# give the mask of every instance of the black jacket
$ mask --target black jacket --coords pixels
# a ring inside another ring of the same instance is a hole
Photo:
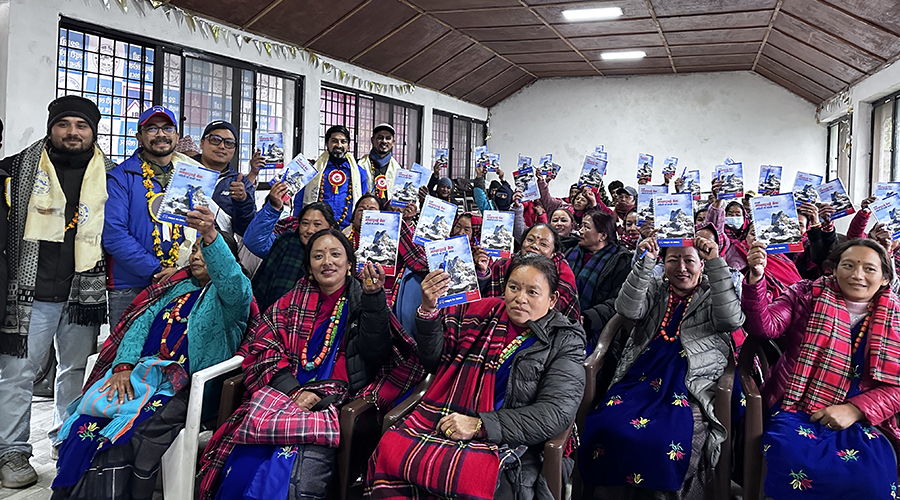
[[[0,160],[0,186],[3,196],[0,202],[0,324],[4,324],[5,320],[7,301],[8,275],[7,241],[9,225],[8,217],[10,208],[6,201],[12,197],[7,193],[7,180],[9,176],[7,172],[12,163],[10,158]]]
[[[594,284],[595,288],[592,298],[592,303],[586,308],[582,303],[582,316],[584,329],[587,333],[589,345],[593,346],[608,321],[616,314],[615,303],[622,285],[625,281],[632,267],[632,259],[633,253],[619,244],[616,253],[611,256],[604,266]],[[577,247],[571,251],[578,251]],[[583,290],[579,290],[580,295]]]

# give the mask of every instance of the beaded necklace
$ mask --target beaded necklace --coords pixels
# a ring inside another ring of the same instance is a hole
[[[187,335],[183,334],[171,348],[167,346],[167,340],[171,333],[173,323],[187,323],[189,317],[182,317],[180,313],[182,308],[194,292],[191,292],[179,297],[171,306],[164,310],[163,319],[167,320],[167,323],[162,334],[160,349],[160,353],[163,358],[171,358],[171,355],[176,352]]]
[[[71,221],[65,228],[64,233],[68,232],[69,230],[74,228],[77,224],[79,220],[79,214],[77,208],[76,211]]]
[[[510,357],[517,351],[526,340],[533,336],[532,330],[529,330],[515,337],[501,352],[498,362],[498,366],[502,366],[506,361]]]
[[[851,353],[851,356],[856,353],[857,350],[860,345],[862,339],[867,331],[871,314],[866,314],[859,332],[854,340]]]
[[[667,342],[673,342],[680,336],[681,320],[679,323],[674,335],[670,337],[666,332],[666,328],[672,315],[676,302],[680,302],[680,300],[676,299],[677,295],[671,288],[666,311],[660,327],[660,334]],[[685,306],[685,313],[686,313],[694,294],[693,290],[688,297]],[[684,317],[682,313],[682,322]]]
[[[339,226],[343,223],[347,216],[350,208],[352,205],[352,176],[348,175],[347,180],[348,190],[345,199],[345,205],[341,216],[336,221]],[[320,176],[319,193],[319,201],[324,201],[324,188],[326,176],[324,170]]]
[[[178,260],[179,248],[178,240],[181,236],[181,225],[176,224],[172,224],[172,245],[169,252],[168,258],[164,258],[164,253],[162,249],[161,234],[159,230],[160,224],[154,223],[154,227],[152,232],[153,242],[153,248],[157,258],[160,259],[161,267],[173,267]],[[147,161],[143,161],[141,166],[143,179],[142,184],[147,190],[145,196],[149,204],[156,193],[154,191],[154,186],[152,180],[155,176],[152,169]]]
[[[308,339],[301,352],[300,359],[301,365],[305,371],[311,371],[320,366],[327,356],[334,342],[335,333],[340,323],[340,319],[346,302],[346,297],[342,296],[338,301],[335,306],[330,317],[330,323],[326,330],[325,339],[321,352],[317,355],[313,361],[308,361],[307,355],[308,351]]]

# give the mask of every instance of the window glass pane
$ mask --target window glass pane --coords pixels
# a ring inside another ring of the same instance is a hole
[[[349,151],[357,152],[356,118],[357,108],[357,95],[329,89],[323,87],[321,95],[322,105],[320,113],[320,122],[319,147],[324,151],[324,135],[326,130],[332,126],[337,125],[344,125],[351,134],[349,147]]]
[[[465,177],[470,153],[468,146],[471,121],[459,118],[453,118],[452,142],[453,153],[451,157],[449,177],[453,178],[460,177]]]
[[[189,57],[185,57],[185,70],[184,74],[185,86],[184,94],[185,116],[182,122],[182,136],[190,135],[196,144],[200,145],[202,133],[208,123],[217,120],[232,121],[233,68],[203,60]]]
[[[283,100],[283,78],[259,72],[256,76],[256,134],[270,132],[283,132],[284,138],[285,154],[292,152],[293,134],[284,128],[285,108]],[[280,173],[271,169],[264,169],[259,173],[259,182],[268,182]],[[249,172],[249,156],[241,158],[242,170]]]
[[[419,119],[420,113],[418,108],[407,108],[407,138],[405,142],[406,151],[405,158],[406,162],[400,161],[407,168],[411,168],[413,164],[418,161],[419,141],[420,140]],[[434,164],[424,165],[429,168]]]
[[[873,159],[873,171],[875,175],[874,182],[892,181],[891,149],[893,140],[893,109],[892,102],[887,102],[879,105],[874,108],[873,117],[873,145],[872,149]]]
[[[358,137],[358,147],[355,153],[357,158],[362,157],[370,153],[372,132],[376,123],[383,123],[375,120],[375,110],[380,103],[376,103],[375,100],[366,96],[360,95],[358,98],[358,124],[359,128]]]
[[[445,115],[433,113],[432,136],[432,144],[431,161],[428,167],[433,166],[437,159],[436,153],[438,149],[450,149],[450,126],[451,118]],[[451,158],[454,155],[453,151],[450,151]]]

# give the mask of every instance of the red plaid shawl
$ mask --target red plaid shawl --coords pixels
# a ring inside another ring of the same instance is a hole
[[[500,466],[498,446],[491,443],[450,441],[435,431],[438,421],[444,416],[454,412],[473,416],[480,412],[493,411],[495,379],[501,351],[505,347],[508,321],[504,301],[498,298],[487,298],[480,301],[448,309],[445,319],[445,335],[443,355],[434,382],[427,391],[422,402],[403,423],[387,432],[382,438],[370,462],[367,483],[368,493],[372,499],[431,498],[493,499]]]
[[[836,278],[830,274],[815,281],[812,289],[813,309],[810,315],[799,356],[785,394],[783,403],[786,410],[812,413],[822,408],[844,402],[851,383],[851,343],[849,315]],[[874,297],[875,307],[870,320],[868,338],[868,368],[874,380],[900,387],[900,302],[889,288]]]
[[[560,252],[555,252],[551,258],[556,265],[560,278],[558,289],[560,296],[555,309],[574,321],[580,323],[581,313],[579,299],[575,284],[575,277],[564,255]],[[490,281],[482,291],[483,297],[503,297],[505,293],[505,280],[511,259],[503,258],[493,262],[490,268]]]
[[[299,280],[294,288],[263,314],[251,321],[251,344],[240,350],[247,353],[243,363],[244,383],[247,389],[244,402],[221,428],[217,430],[201,457],[199,474],[201,478],[201,500],[214,498],[222,467],[236,444],[317,444],[332,447],[338,447],[340,431],[338,419],[340,407],[349,397],[347,384],[330,381],[309,383],[305,387],[330,395],[337,394],[340,400],[323,411],[309,412],[299,410],[289,397],[269,387],[268,383],[277,372],[288,367],[296,375],[300,365],[300,352],[314,330],[316,312],[321,301],[318,288],[305,277]],[[404,394],[424,377],[424,371],[419,364],[414,340],[405,332],[392,314],[390,320],[394,341],[392,360],[379,371],[374,382],[362,390],[360,394],[377,393],[379,411],[386,412],[400,395]]]

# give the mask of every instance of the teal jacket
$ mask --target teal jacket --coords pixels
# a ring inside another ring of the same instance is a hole
[[[192,373],[226,360],[233,356],[240,344],[246,327],[252,295],[251,281],[242,273],[240,266],[222,237],[218,236],[211,245],[201,247],[210,278],[210,283],[190,312],[187,325],[189,365]],[[120,343],[113,366],[123,363],[137,365],[149,332],[150,326],[159,312],[175,298],[200,288],[196,281],[192,278],[177,283],[133,322]]]

